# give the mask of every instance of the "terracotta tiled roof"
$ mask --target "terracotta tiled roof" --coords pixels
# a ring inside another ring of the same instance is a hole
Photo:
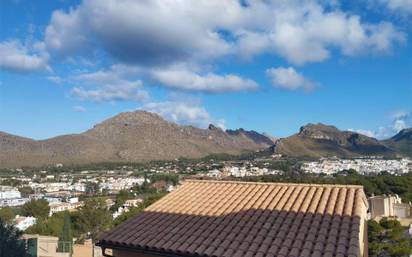
[[[104,235],[99,241],[100,245],[115,248],[119,246],[131,249],[187,256],[214,256],[218,257],[245,256],[314,256],[359,256],[359,240],[360,222],[366,203],[362,186],[314,185],[302,184],[258,183],[203,181],[186,181],[183,185],[148,208],[142,213],[120,225]]]

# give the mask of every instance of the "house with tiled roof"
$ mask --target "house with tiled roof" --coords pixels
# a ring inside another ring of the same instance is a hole
[[[362,186],[267,183],[190,180],[146,209],[140,214],[121,224],[105,234],[99,239],[98,244],[106,251],[112,252],[115,257],[187,256],[224,257],[262,257],[266,256],[295,257],[318,257],[322,256],[351,257],[367,256],[367,237],[366,214],[368,205]]]

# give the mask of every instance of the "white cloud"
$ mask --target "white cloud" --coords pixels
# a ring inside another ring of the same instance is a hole
[[[412,14],[412,1],[410,0],[380,0],[380,2],[386,5],[390,10],[403,13],[406,14]]]
[[[347,13],[340,9],[338,5],[311,0],[304,1],[294,0],[250,1],[246,6],[237,0],[222,1],[218,0],[183,0],[178,2],[171,0],[138,1],[128,0],[120,1],[110,0],[86,0],[69,12],[55,11],[47,28],[45,40],[48,49],[61,54],[71,54],[83,51],[94,44],[101,47],[121,62],[157,65],[162,65],[191,60],[199,60],[209,62],[215,58],[235,54],[249,58],[262,53],[271,53],[282,57],[295,64],[304,64],[310,62],[319,62],[329,58],[332,49],[339,49],[342,54],[350,56],[373,52],[384,52],[390,50],[395,43],[404,41],[405,35],[388,22],[364,23],[359,16]],[[407,1],[405,0],[386,0],[390,1]]]
[[[125,62],[154,63],[167,63],[189,57],[208,58],[226,53],[230,50],[229,44],[218,35],[210,21],[214,20],[207,16],[212,9],[218,12],[222,8],[235,5],[229,2],[225,3],[202,1],[196,2],[154,1],[134,1],[130,0],[122,1],[109,0],[105,1],[95,0],[86,0],[76,8],[67,13],[60,11],[54,12],[50,23],[46,31],[46,42],[50,49],[62,54],[72,53],[89,47],[92,41],[96,42],[116,58]]]
[[[107,85],[102,87],[93,89],[86,89],[82,87],[74,87],[71,92],[71,95],[78,98],[82,100],[89,100],[99,102],[126,101],[130,101],[139,102],[145,101],[150,97],[146,91],[139,89],[140,85],[134,86],[126,86],[128,85],[117,86]]]
[[[166,67],[149,67],[130,65],[117,64],[112,66],[108,69],[98,71],[90,73],[83,73],[75,77],[75,80],[98,86],[109,84],[115,86],[120,86],[129,83],[137,78],[145,78],[153,84],[158,83],[163,86],[174,89],[186,91],[212,93],[220,93],[240,91],[253,90],[258,89],[258,85],[255,81],[232,74],[227,74],[219,75],[212,72],[202,73],[197,71],[193,71],[194,67],[188,68],[187,65],[174,65]]]
[[[75,106],[71,109],[75,112],[79,112],[80,113],[88,111],[85,109],[87,108],[85,108],[82,106]]]
[[[389,125],[379,127],[376,131],[359,129],[349,129],[350,131],[354,131],[362,134],[380,139],[386,139],[392,137],[403,129],[412,127],[412,112],[409,112],[402,111],[394,113],[391,115],[392,121]]]
[[[47,64],[47,57],[44,55],[30,51],[26,46],[22,45],[19,41],[15,40],[0,42],[0,69],[13,72],[29,72],[50,70],[50,68]]]
[[[214,124],[219,127],[224,129],[225,123],[223,119],[214,120],[205,108],[199,105],[199,103],[192,102],[190,103],[178,101],[166,101],[164,102],[153,102],[145,104],[142,109],[159,114],[161,116],[167,120],[176,123],[184,125],[192,125],[197,127],[206,128],[210,124]]]
[[[239,41],[240,51],[245,55],[253,55],[264,52],[274,53],[283,57],[292,63],[300,65],[310,62],[318,62],[323,61],[329,58],[332,49],[340,49],[342,54],[348,56],[352,56],[372,52],[385,52],[390,50],[395,42],[403,42],[405,37],[403,33],[396,30],[391,23],[383,22],[372,24],[362,23],[359,16],[354,15],[350,15],[339,10],[327,11],[320,5],[310,1],[291,1],[281,7],[272,9],[273,22],[266,24],[262,32],[247,31],[240,34]]]
[[[354,132],[370,137],[376,137],[376,133],[374,131],[361,129],[354,129],[350,128],[350,129],[347,130],[350,131]]]
[[[314,83],[309,80],[302,75],[297,72],[293,67],[283,68],[285,67],[279,67],[277,68],[273,68],[266,70],[266,74],[271,80],[273,86],[278,88],[282,88],[292,90],[301,89],[309,90],[314,88]]]
[[[170,88],[192,91],[198,91],[212,93],[218,93],[239,91],[246,90],[254,90],[258,88],[258,84],[254,81],[250,79],[246,79],[233,74],[218,75],[214,73],[199,74],[188,69],[184,68],[169,68],[165,69],[155,69],[149,72],[151,77],[155,80]]]
[[[390,125],[380,127],[375,133],[377,138],[388,138],[393,136],[397,133],[403,129],[412,127],[412,112],[409,112],[402,111],[394,113],[391,115],[392,121]]]
[[[47,27],[45,33],[45,42],[47,49],[54,53],[69,55],[76,53],[90,46],[89,40],[87,36],[87,30],[88,26],[81,25],[84,21],[83,16],[80,9],[72,9],[67,13],[61,10],[54,11],[52,15],[50,24]]]
[[[395,120],[393,124],[393,128],[394,130],[399,132],[401,130],[407,128],[406,121],[401,119],[397,119],[399,120]]]
[[[74,77],[75,81],[81,84],[81,86],[77,86],[72,89],[71,94],[73,96],[83,100],[88,100],[100,102],[123,101],[143,102],[149,100],[149,93],[143,89],[143,83],[141,80],[128,78],[121,72],[115,69],[110,69],[108,70],[102,70],[90,73],[83,73]]]

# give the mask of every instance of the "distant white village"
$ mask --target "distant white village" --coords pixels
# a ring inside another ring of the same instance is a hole
[[[318,161],[314,162],[305,162],[302,166],[302,170],[308,173],[314,173],[321,174],[319,173],[330,174],[334,174],[341,171],[348,170],[354,170],[361,174],[367,175],[370,174],[376,174],[382,172],[387,172],[391,174],[401,174],[405,173],[412,172],[412,160],[407,158],[399,159],[389,159],[391,160],[376,158],[367,158],[349,159],[327,158],[323,158]]]
[[[230,177],[230,176],[239,178],[242,177],[254,176],[273,175],[281,174],[284,172],[280,170],[269,169],[264,167],[263,168],[252,166],[254,165],[250,165],[248,166],[226,166],[220,170],[219,169],[215,169],[208,171],[206,175],[209,177],[213,178],[217,178]]]
[[[85,179],[81,179],[74,183],[72,181],[62,182],[40,182],[42,183],[32,182],[30,179],[17,177],[13,179],[28,182],[27,186],[33,189],[34,192],[43,192],[41,193],[36,193],[24,198],[20,196],[21,194],[17,187],[4,186],[0,186],[0,207],[10,206],[12,207],[24,205],[24,204],[32,199],[45,199],[50,203],[51,207],[54,206],[58,209],[67,210],[71,207],[78,207],[79,203],[75,200],[79,198],[73,196],[86,193],[88,183],[95,183],[98,187],[99,191],[107,190],[110,191],[118,191],[132,188],[134,186],[143,184],[145,178],[139,177],[134,177],[118,178],[110,177],[108,178],[104,177]],[[66,204],[62,203],[66,200]],[[53,212],[53,208],[51,208],[51,212]]]
[[[81,179],[76,182],[69,180],[66,182],[44,182],[40,183],[34,182],[27,178],[21,177],[14,177],[13,179],[26,182],[26,186],[30,187],[33,191],[38,193],[31,194],[24,198],[17,187],[5,186],[0,186],[0,207],[16,207],[21,206],[33,199],[45,199],[49,204],[50,209],[49,216],[59,212],[68,211],[73,211],[84,205],[84,202],[79,200],[78,196],[86,193],[88,184],[94,183],[98,186],[97,190],[100,191],[106,190],[110,192],[117,192],[129,189],[137,185],[142,185],[145,179],[141,177],[124,177],[120,178],[110,177],[95,177],[87,179]],[[36,223],[36,218],[32,217],[26,217],[17,215],[14,220],[16,227],[23,231]],[[127,200],[124,206],[122,206],[113,214],[113,218],[120,216],[123,212],[127,212],[130,207],[138,205],[143,199],[135,199],[131,200]],[[107,202],[108,207],[114,204],[113,200]],[[48,175],[45,179],[54,179],[54,176]]]

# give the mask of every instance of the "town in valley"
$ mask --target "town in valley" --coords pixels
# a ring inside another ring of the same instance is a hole
[[[412,160],[408,158],[388,159],[380,157],[366,157],[350,159],[341,159],[336,157],[322,158],[317,161],[300,160],[293,158],[285,158],[280,155],[274,154],[265,158],[247,159],[212,156],[198,160],[185,159],[170,161],[155,161],[142,164],[100,164],[84,166],[67,166],[60,163],[48,167],[32,168],[2,169],[0,175],[0,214],[8,218],[20,230],[27,233],[26,239],[38,240],[39,245],[51,240],[58,244],[58,233],[53,229],[44,231],[43,226],[52,226],[53,222],[63,222],[63,213],[81,214],[86,204],[90,204],[94,201],[101,201],[99,207],[105,211],[110,223],[117,224],[141,211],[141,207],[152,198],[156,199],[175,190],[186,180],[196,179],[200,180],[290,182],[296,181],[314,183],[344,183],[342,179],[353,177],[377,179],[381,177],[387,179],[407,177],[412,181]],[[406,233],[412,234],[412,191],[400,196],[396,190],[391,189],[387,191],[367,191],[369,205],[368,220],[396,219],[404,227]],[[85,236],[86,242],[73,244],[74,257],[86,251],[100,257],[101,249],[88,241],[93,240],[93,236]],[[37,213],[28,207],[41,201],[45,203],[47,214],[43,217],[36,217]],[[81,237],[81,229],[77,232]]]

